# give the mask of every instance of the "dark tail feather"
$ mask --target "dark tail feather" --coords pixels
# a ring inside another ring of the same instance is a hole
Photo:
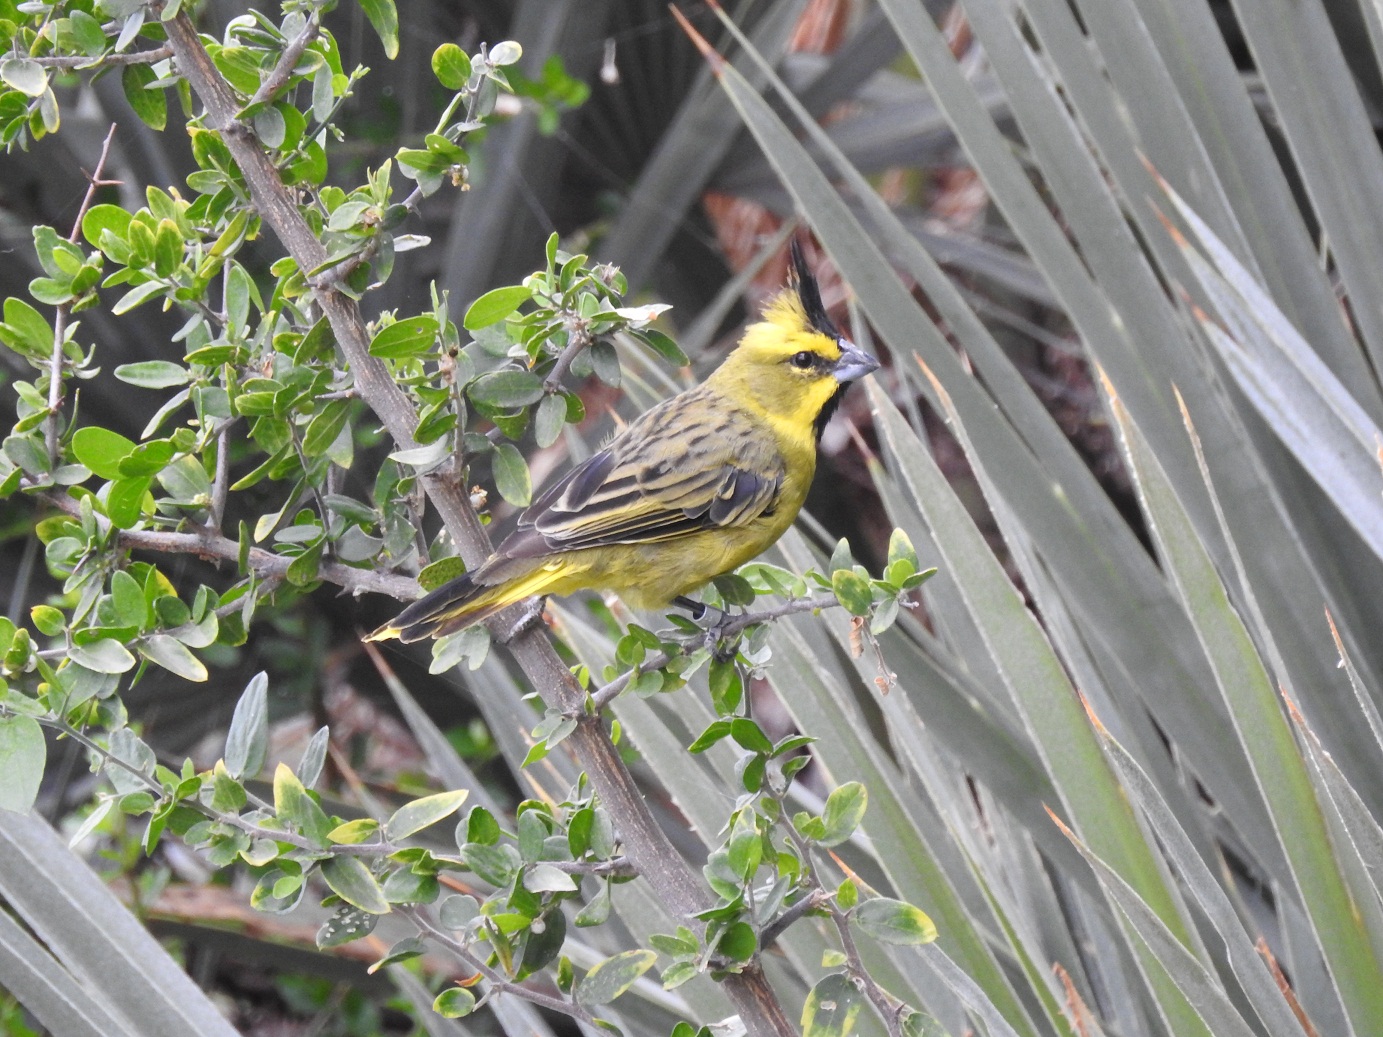
[[[392,620],[367,636],[366,641],[378,641],[396,637],[405,644],[453,632],[487,617],[497,609],[476,600],[495,588],[475,584],[470,574],[464,574],[439,587],[411,604]],[[477,607],[467,608],[474,603]]]

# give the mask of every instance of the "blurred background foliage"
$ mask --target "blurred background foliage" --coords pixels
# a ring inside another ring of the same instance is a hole
[[[783,276],[782,244],[799,220],[815,234],[828,305],[890,365],[828,431],[809,518],[773,559],[801,570],[843,535],[875,570],[895,524],[941,569],[912,615],[859,658],[838,616],[796,618],[775,630],[769,676],[753,688],[760,721],[816,734],[814,789],[862,779],[872,804],[850,862],[868,882],[933,914],[945,959],[876,947],[870,973],[930,1016],[928,1033],[1310,1035],[1383,1033],[1383,829],[1378,432],[1383,339],[1380,13],[1371,0],[928,0],[747,0],[726,7],[749,50],[704,6],[684,5],[689,21],[735,63],[719,80],[660,0],[407,2],[399,6],[402,60],[388,61],[356,4],[327,16],[347,60],[372,69],[347,106],[329,180],[350,185],[433,125],[443,100],[423,58],[442,42],[521,41],[521,102],[474,143],[468,190],[432,194],[407,229],[433,245],[403,254],[368,310],[426,310],[431,280],[465,303],[540,266],[547,235],[622,267],[634,300],[673,303],[666,326],[703,373]],[[390,656],[406,690],[386,686],[357,641],[394,603],[336,598],[328,587],[263,619],[243,648],[213,658],[210,683],[147,678],[126,699],[151,744],[173,758],[215,741],[250,673],[271,672],[279,756],[295,759],[319,722],[331,722],[340,778],[383,795],[416,790],[444,759],[466,763],[500,805],[573,779],[557,755],[542,776],[519,772],[531,723],[516,677],[495,657],[474,673],[429,675],[424,654]],[[259,916],[175,845],[142,862],[135,834],[111,822],[99,864],[248,1032],[409,1033],[409,980],[369,987],[360,964],[307,951],[315,925]],[[22,296],[36,275],[31,225],[69,226],[110,122],[120,125],[107,174],[124,182],[110,199],[137,209],[145,186],[179,184],[193,167],[183,135],[150,131],[131,114],[116,76],[66,86],[63,133],[0,158],[0,294]],[[703,859],[736,788],[734,754],[682,752],[711,718],[703,699],[688,691],[613,707],[640,752],[639,769],[690,859]],[[581,435],[529,456],[536,481],[679,380],[653,367],[628,371],[621,394],[591,381]],[[181,319],[146,307],[117,321],[98,308],[82,315],[103,367],[182,355],[169,341]],[[15,619],[52,590],[24,500],[4,504],[5,589]],[[793,1014],[819,970],[825,938],[805,922],[769,964]],[[82,419],[137,437],[146,416],[129,388],[103,376],[82,388]],[[672,1001],[652,984],[621,1004],[629,1032],[662,1032],[690,1009],[714,1019],[714,993]],[[594,670],[614,652],[600,608],[555,606],[557,631]],[[39,805],[58,821],[93,791],[80,752],[57,751]],[[196,19],[213,36],[246,5],[207,0]],[[351,478],[368,487],[388,444],[360,447]],[[554,1024],[520,1013],[484,1023],[509,1034]],[[624,924],[656,909],[629,892]],[[189,557],[170,563],[175,582],[201,564]],[[858,1032],[885,1032],[866,1011]]]

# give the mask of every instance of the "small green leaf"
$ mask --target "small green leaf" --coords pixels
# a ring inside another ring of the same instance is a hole
[[[381,40],[387,57],[392,60],[397,57],[399,48],[399,28],[397,11],[394,0],[360,0],[360,6]]]
[[[48,78],[45,69],[35,61],[28,58],[10,58],[0,63],[0,78],[5,84],[29,97],[41,97],[48,89]]]
[[[31,619],[38,630],[48,636],[58,636],[66,628],[66,616],[59,610],[49,605],[36,605],[31,608]]]
[[[3,306],[4,324],[0,326],[0,341],[16,352],[38,359],[50,356],[53,348],[54,332],[46,319],[33,307],[22,299],[12,297],[6,299]]]
[[[325,949],[343,944],[369,935],[375,927],[377,916],[349,904],[342,904],[319,930],[316,937],[316,942],[319,949]]]
[[[918,557],[912,544],[906,533],[901,528],[895,528],[890,536],[887,559],[889,566],[902,560],[910,563],[912,572],[916,572],[919,566]]]
[[[432,1007],[434,1012],[445,1018],[459,1018],[470,1014],[475,1008],[476,1000],[473,994],[467,989],[460,987],[451,987],[439,994],[434,1001]]]
[[[425,591],[429,592],[464,574],[466,570],[464,563],[459,557],[452,556],[440,559],[426,566],[418,575],[418,582]]]
[[[110,638],[101,638],[82,645],[73,645],[69,653],[71,660],[81,666],[98,673],[109,674],[125,673],[136,665],[136,660],[120,641]]]
[[[106,514],[116,528],[127,529],[135,525],[141,518],[145,501],[152,481],[149,476],[126,479],[122,478],[112,483],[107,495],[106,506]]]
[[[712,659],[709,669],[708,685],[716,712],[723,716],[733,713],[743,698],[743,681],[733,660]]]
[[[72,451],[80,462],[97,476],[104,479],[113,480],[120,478],[119,462],[133,450],[136,444],[122,435],[102,428],[89,426],[77,430],[72,437]]]
[[[727,605],[734,605],[745,607],[752,605],[755,599],[755,592],[751,584],[743,577],[733,573],[727,573],[714,578],[714,585]]]
[[[142,628],[148,619],[149,609],[141,584],[130,573],[123,570],[118,570],[111,576],[111,604],[115,626]]]
[[[376,833],[380,827],[379,822],[372,818],[362,818],[341,824],[327,833],[328,840],[333,843],[351,845],[362,843]]]
[[[469,795],[468,790],[463,789],[439,793],[412,801],[399,808],[389,819],[385,826],[386,836],[391,840],[403,839],[436,823],[456,811]]]
[[[506,318],[532,297],[532,292],[528,287],[520,285],[511,285],[493,289],[477,298],[468,309],[463,319],[463,326],[468,330],[473,331],[490,326]]]
[[[175,448],[171,440],[164,439],[150,441],[139,444],[117,465],[121,479],[138,479],[159,474],[171,461],[175,452]]]
[[[164,130],[167,122],[167,97],[162,89],[145,89],[158,78],[152,67],[145,63],[133,63],[125,66],[121,76],[123,92],[126,100],[138,118],[156,132]]]
[[[747,961],[752,958],[757,949],[757,937],[752,926],[745,922],[739,921],[729,926],[716,944],[717,951],[726,958],[732,961]]]
[[[575,1001],[585,1007],[610,1003],[626,991],[657,961],[657,953],[651,950],[641,949],[619,953],[597,964],[579,983],[575,992]]]
[[[349,400],[329,400],[309,423],[303,439],[303,452],[306,457],[316,457],[326,452],[334,443],[349,417]]]
[[[929,943],[935,940],[938,934],[933,922],[924,912],[910,904],[887,898],[876,898],[863,903],[851,913],[851,918],[864,931],[881,942],[897,945],[913,945]]]
[[[867,809],[867,791],[864,785],[858,782],[849,782],[830,792],[822,817],[825,833],[818,839],[824,846],[835,846],[847,840],[857,828]]]
[[[426,947],[419,937],[406,937],[395,943],[389,950],[385,956],[371,964],[367,969],[367,974],[373,975],[382,967],[414,958],[425,953]]]
[[[507,502],[519,507],[525,507],[531,502],[532,490],[531,477],[527,464],[518,449],[512,443],[502,442],[496,445],[492,462],[492,467],[497,491]]]
[[[545,448],[552,445],[559,438],[567,420],[567,401],[559,392],[543,396],[539,403],[534,416],[534,427],[535,439],[539,447]]]
[[[505,66],[513,64],[520,60],[523,52],[520,44],[514,41],[507,40],[496,44],[491,49],[488,56],[491,64],[495,66]]]
[[[208,670],[183,644],[173,637],[165,634],[155,634],[146,638],[138,647],[139,653],[146,658],[160,666],[190,681],[201,682],[208,680]]]
[[[226,770],[236,780],[255,777],[263,767],[268,741],[267,696],[267,675],[261,671],[251,679],[234,709],[224,755]]]
[[[471,64],[467,55],[455,43],[444,43],[435,50],[431,62],[434,73],[443,86],[450,90],[459,91],[465,87],[471,73]]]
[[[725,720],[717,720],[707,727],[687,749],[692,753],[702,753],[729,735],[731,731],[731,721]]]
[[[298,830],[306,837],[323,846],[327,844],[328,834],[334,827],[315,800],[308,794],[306,788],[287,764],[280,762],[275,771],[273,783],[275,812],[280,822]]]
[[[126,238],[132,215],[120,206],[102,203],[94,206],[86,212],[82,222],[82,232],[87,242],[96,247],[101,247],[102,232],[109,231],[118,239]]]
[[[741,747],[752,752],[767,754],[771,754],[774,748],[772,743],[755,722],[749,718],[737,717],[730,721],[730,735]]]
[[[428,313],[397,321],[381,329],[373,338],[368,349],[371,355],[385,359],[402,359],[423,355],[432,351],[436,341],[439,327],[436,318]]]
[[[650,328],[646,328],[631,332],[635,337],[642,341],[665,360],[675,367],[681,368],[690,365],[690,360],[673,339],[661,332]]]
[[[867,615],[872,605],[872,589],[869,581],[848,568],[834,570],[831,577],[832,589],[837,599],[845,609],[854,615],[861,616]]]
[[[13,715],[0,718],[0,808],[24,814],[31,810],[39,790],[46,759],[46,742],[40,725],[32,717]]]
[[[191,373],[181,365],[168,361],[154,360],[121,365],[115,368],[114,373],[117,378],[129,384],[148,389],[161,389],[188,384],[191,379]]]
[[[559,893],[574,892],[579,888],[573,876],[550,864],[537,863],[524,875],[523,884],[526,889],[533,893],[554,892]]]
[[[514,369],[506,369],[485,374],[475,380],[467,390],[467,395],[476,402],[499,410],[508,410],[531,405],[544,396],[544,386],[542,380],[530,371]]]
[[[847,976],[841,973],[834,973],[825,977],[813,987],[803,1008],[801,1023],[804,1037],[848,1037],[855,1033],[855,1021],[862,1006],[862,993]]]

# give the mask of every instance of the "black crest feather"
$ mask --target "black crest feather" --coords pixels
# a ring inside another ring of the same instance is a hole
[[[839,338],[841,334],[830,319],[822,302],[817,281],[813,273],[808,266],[798,241],[794,238],[790,244],[790,254],[792,265],[790,282],[795,288],[810,326],[816,331],[833,339]]]

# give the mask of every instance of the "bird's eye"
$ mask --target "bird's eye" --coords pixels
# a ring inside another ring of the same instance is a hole
[[[810,369],[814,364],[816,360],[816,355],[809,351],[801,351],[791,356],[790,361],[793,366],[799,369],[804,370]]]

